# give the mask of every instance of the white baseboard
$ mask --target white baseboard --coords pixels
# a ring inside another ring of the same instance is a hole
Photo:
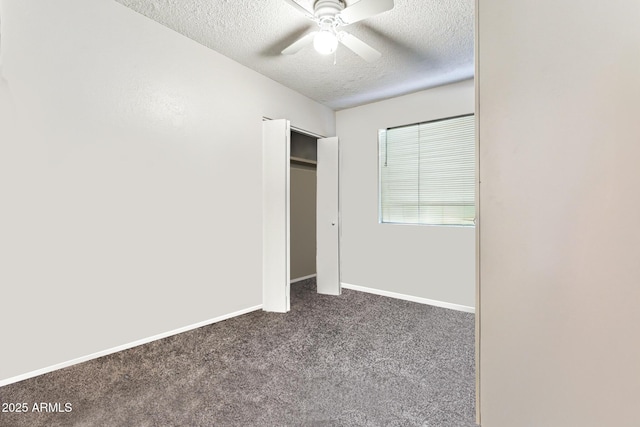
[[[241,310],[187,326],[141,339],[125,344],[60,363],[6,379],[0,381],[0,387],[64,368],[114,353],[125,350],[178,334],[245,314],[262,309],[262,304],[256,306]]]
[[[310,275],[298,278],[292,279],[290,281],[291,284],[304,280],[316,277],[317,275],[318,274],[314,274]]]
[[[475,308],[473,307],[456,304],[408,295],[387,291],[344,283],[340,283],[343,288],[379,295],[403,300],[445,308],[464,312],[473,313],[475,314]]]

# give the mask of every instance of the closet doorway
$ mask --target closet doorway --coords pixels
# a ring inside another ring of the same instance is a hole
[[[316,215],[317,207],[316,203],[317,175],[317,138],[292,129],[290,140],[290,271],[291,284],[316,276]]]
[[[290,194],[292,161],[291,146],[292,131],[312,138],[316,142],[315,151],[312,144],[295,143],[293,163],[300,164],[293,172],[308,179],[298,180],[293,185],[313,180],[314,161],[311,152],[316,151],[317,162],[315,170],[315,198],[310,196],[313,190],[304,185],[299,193],[303,199],[302,203],[294,202],[308,214],[295,217],[303,231],[294,235],[296,256],[301,255],[293,269],[294,280],[316,275],[318,293],[336,295],[341,294],[339,251],[339,143],[338,137],[320,138],[291,128],[288,119],[264,119],[263,124],[263,311],[286,312],[290,309],[290,285],[292,279],[290,225],[291,221]],[[315,208],[309,214],[308,207],[313,205],[315,199]],[[315,251],[315,274],[313,267],[314,247]],[[315,221],[315,239],[312,229]],[[304,139],[296,134],[295,139]],[[306,249],[300,250],[302,244]]]

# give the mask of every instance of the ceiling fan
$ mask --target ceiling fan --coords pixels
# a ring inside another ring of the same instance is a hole
[[[361,0],[347,8],[342,0],[315,0],[312,12],[293,0],[284,0],[318,25],[319,29],[305,35],[280,52],[285,55],[294,54],[311,43],[319,53],[327,55],[335,52],[339,43],[343,44],[357,55],[369,62],[374,62],[382,56],[379,52],[358,38],[344,31],[337,30],[340,27],[351,24],[389,10],[394,7],[394,0]]]

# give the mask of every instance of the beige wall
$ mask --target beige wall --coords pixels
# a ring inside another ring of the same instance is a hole
[[[630,427],[640,425],[638,402],[640,395],[640,227],[636,225],[640,204],[640,3],[636,0],[589,1],[549,0],[478,0],[478,63],[480,171],[480,407],[482,427]]]
[[[341,281],[347,284],[426,299],[469,310],[475,306],[475,227],[450,227],[380,224],[378,212],[378,129],[461,115],[474,112],[474,84],[472,79],[462,82],[336,112],[337,135],[340,139],[341,161],[340,181],[341,213]]]
[[[316,274],[316,172],[315,167],[306,167],[297,165],[292,161],[290,177],[290,267],[292,280]]]

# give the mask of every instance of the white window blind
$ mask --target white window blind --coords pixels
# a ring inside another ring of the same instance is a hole
[[[475,216],[475,123],[473,115],[463,116],[396,128],[379,130],[380,222],[439,225],[473,225]]]

